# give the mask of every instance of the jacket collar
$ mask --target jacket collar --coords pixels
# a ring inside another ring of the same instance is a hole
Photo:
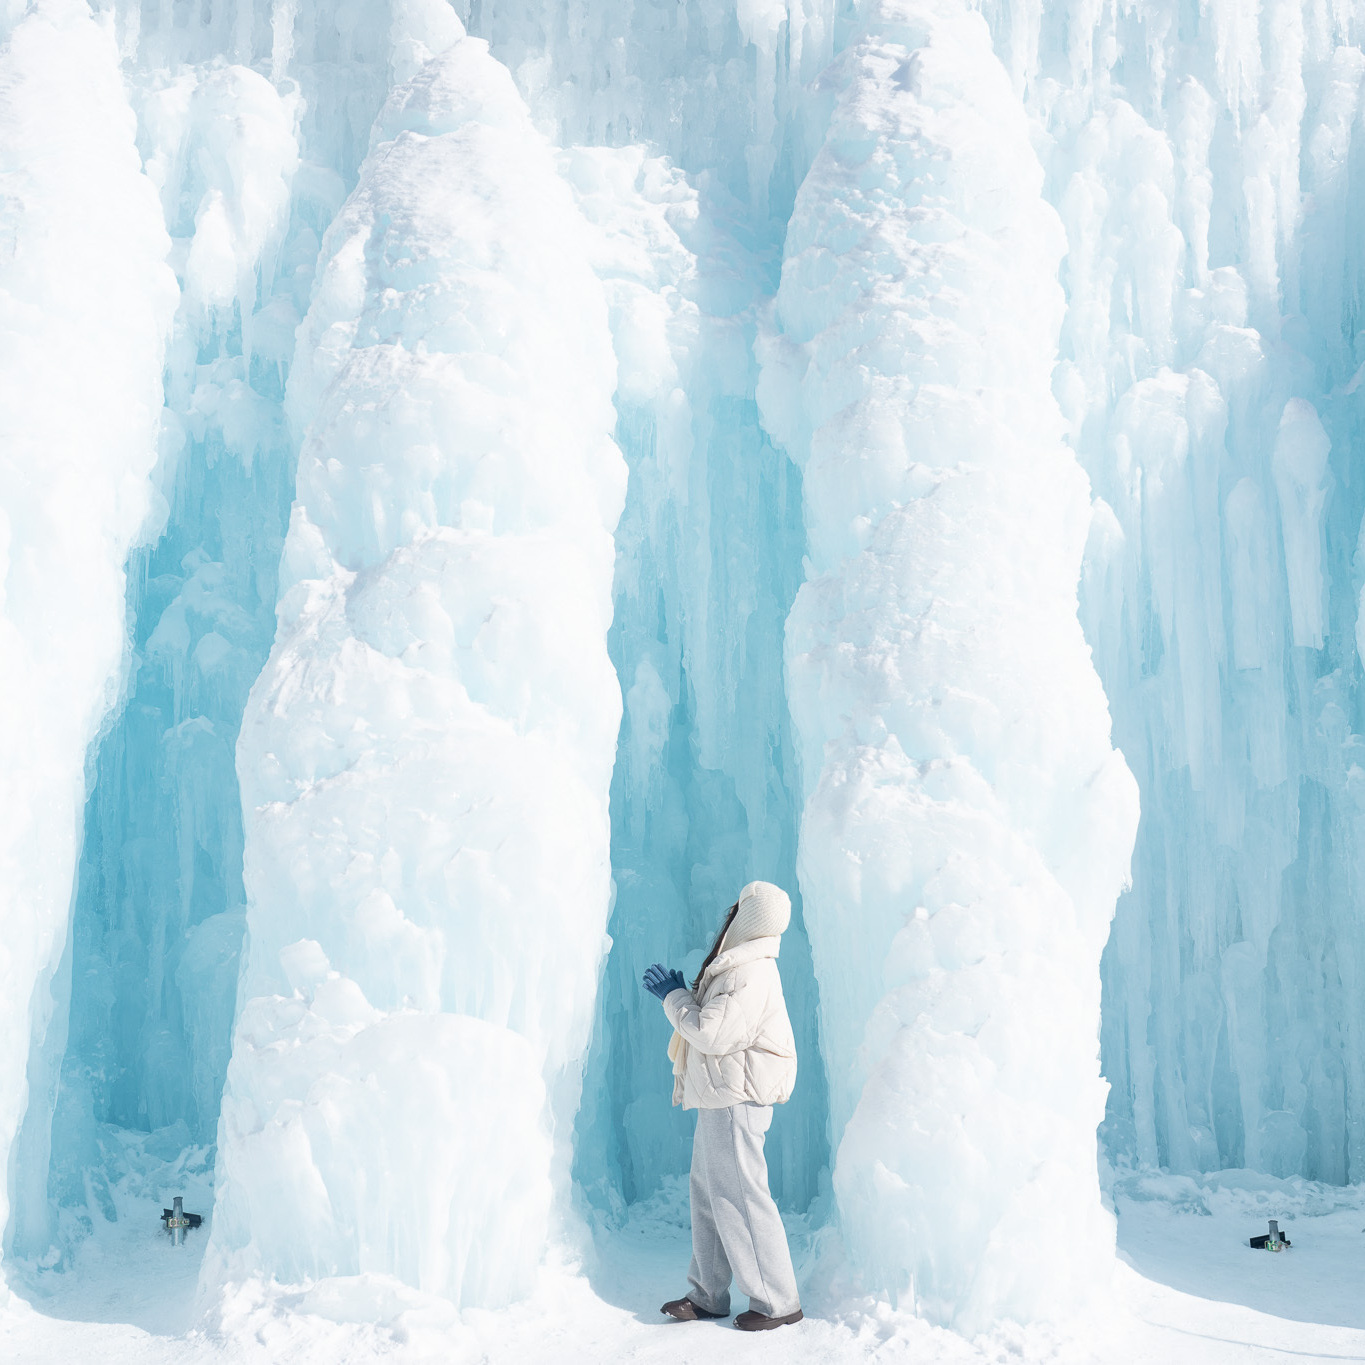
[[[752,939],[721,952],[709,966],[701,983],[703,987],[723,972],[762,958],[778,958],[780,946],[780,936],[773,935]]]

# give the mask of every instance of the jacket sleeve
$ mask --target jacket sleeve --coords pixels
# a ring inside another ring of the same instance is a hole
[[[699,1005],[689,990],[681,989],[670,992],[663,1002],[664,1010],[676,1030],[689,1045],[708,1055],[727,1055],[748,1046],[758,1022],[761,989],[740,972],[731,971],[710,990],[705,1006]]]

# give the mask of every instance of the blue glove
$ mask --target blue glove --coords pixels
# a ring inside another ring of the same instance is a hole
[[[678,989],[686,989],[686,983],[681,973],[675,970],[666,972],[661,964],[655,963],[646,970],[642,979],[642,986],[661,1001],[671,992]]]

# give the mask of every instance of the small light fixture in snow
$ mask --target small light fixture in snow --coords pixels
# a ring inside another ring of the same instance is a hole
[[[163,1210],[162,1220],[172,1237],[173,1244],[177,1246],[183,1244],[186,1229],[199,1227],[202,1223],[202,1215],[183,1212],[183,1196],[174,1196],[173,1201],[173,1208]]]
[[[1290,1247],[1290,1240],[1281,1234],[1277,1220],[1269,1220],[1269,1234],[1251,1237],[1249,1243],[1252,1248],[1278,1252]]]

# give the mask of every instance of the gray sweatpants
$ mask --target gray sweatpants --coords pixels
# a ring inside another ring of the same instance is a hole
[[[772,1118],[772,1107],[748,1103],[726,1108],[698,1109],[690,1177],[693,1255],[689,1272],[689,1298],[704,1310],[728,1315],[731,1278],[749,1299],[751,1309],[769,1317],[790,1315],[799,1308],[799,1297],[784,1227],[768,1188],[764,1140]]]

